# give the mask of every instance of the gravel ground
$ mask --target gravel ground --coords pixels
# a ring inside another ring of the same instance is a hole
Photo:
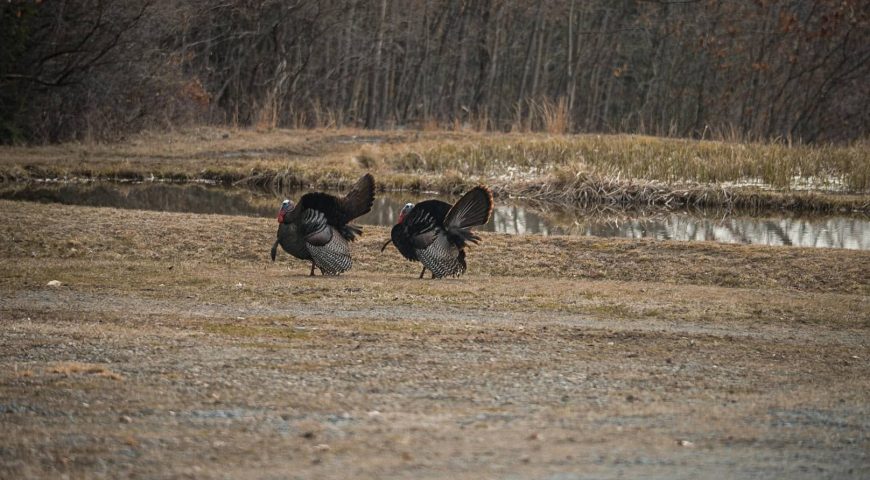
[[[448,478],[460,479],[757,478],[867,478],[870,474],[870,252],[638,241],[485,235],[484,243],[469,253],[470,274],[458,280],[416,280],[417,267],[378,247],[388,231],[372,227],[355,247],[356,268],[340,278],[307,277],[307,266],[283,255],[275,265],[267,261],[274,225],[259,219],[0,202],[0,474],[2,478]]]

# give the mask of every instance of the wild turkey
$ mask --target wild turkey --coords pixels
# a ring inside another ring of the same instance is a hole
[[[415,205],[410,203],[406,204],[400,212],[397,224],[392,228],[391,237],[384,245],[381,252],[392,242],[406,259],[413,261],[419,260],[423,264],[420,279],[428,268],[432,273],[432,278],[463,275],[467,268],[464,249],[467,243],[477,243],[482,239],[470,231],[472,227],[485,224],[489,220],[493,205],[492,194],[486,186],[478,186],[468,192],[454,206],[439,200],[426,200]]]
[[[314,275],[315,267],[319,268],[323,275],[338,275],[350,269],[352,264],[348,241],[352,241],[362,233],[361,227],[348,223],[371,210],[374,199],[374,180],[371,174],[364,174],[343,199],[321,192],[306,193],[295,206],[291,200],[284,200],[277,216],[279,225],[276,240],[271,250],[271,259],[275,261],[278,245],[294,257],[312,262],[310,275]]]

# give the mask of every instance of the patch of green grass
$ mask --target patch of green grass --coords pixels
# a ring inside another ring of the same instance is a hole
[[[431,327],[427,326],[420,322],[412,321],[404,321],[400,322],[392,321],[383,321],[361,320],[352,323],[355,331],[373,334],[393,334],[397,333],[404,334],[426,334],[431,333]]]
[[[207,332],[237,338],[267,338],[292,341],[299,340],[303,340],[310,337],[310,332],[288,327],[265,326],[247,323],[234,324],[222,323],[207,323],[202,328]]]
[[[630,318],[637,315],[636,311],[622,304],[601,304],[587,307],[587,311],[590,313],[610,317],[615,317]]]
[[[259,349],[267,349],[289,348],[289,344],[279,344],[268,342],[243,342],[238,344],[238,346],[246,348]]]

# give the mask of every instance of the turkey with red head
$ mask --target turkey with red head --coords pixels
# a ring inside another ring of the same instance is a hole
[[[271,250],[271,257],[274,262],[279,244],[288,253],[297,258],[311,261],[311,276],[316,266],[323,275],[337,275],[348,271],[352,265],[349,243],[362,233],[361,228],[348,222],[370,211],[374,200],[374,180],[371,174],[365,174],[342,199],[322,192],[307,193],[295,204],[289,200],[284,200],[277,216],[278,224],[277,238]]]
[[[384,244],[382,251],[392,242],[406,259],[413,261],[419,261],[423,264],[420,279],[428,268],[432,273],[432,278],[441,278],[447,276],[459,276],[466,272],[465,247],[469,242],[476,244],[482,239],[471,231],[472,227],[485,224],[489,219],[492,211],[493,203],[491,190],[484,186],[478,186],[468,192],[453,205],[439,200],[428,200],[415,204],[408,203],[400,210],[398,221],[391,231],[391,239]]]

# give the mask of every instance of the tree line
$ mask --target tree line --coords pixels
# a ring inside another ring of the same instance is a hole
[[[15,0],[0,3],[0,138],[3,142],[114,138],[142,129],[194,124],[270,127],[463,128],[507,131],[622,132],[703,138],[763,139],[784,138],[807,142],[849,141],[866,138],[870,119],[870,4],[865,0],[223,0]]]

